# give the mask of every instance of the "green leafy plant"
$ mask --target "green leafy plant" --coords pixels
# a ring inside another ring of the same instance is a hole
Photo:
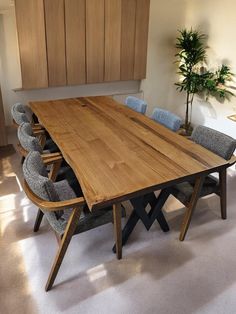
[[[186,92],[186,102],[185,121],[183,127],[186,131],[186,133],[189,133],[191,126],[191,116],[194,97],[197,94],[207,99],[211,96],[221,100],[223,100],[234,94],[228,90],[225,84],[232,79],[233,73],[231,73],[230,68],[226,65],[222,65],[221,68],[213,72],[206,69],[206,35],[194,30],[188,30],[184,29],[179,31],[180,34],[176,42],[176,48],[180,51],[176,54],[178,65],[178,73],[180,76],[180,81],[175,84],[180,92]]]
[[[223,64],[220,69],[219,69],[214,72],[206,71],[204,79],[202,83],[203,87],[202,88],[202,92],[205,98],[207,99],[211,96],[216,97],[219,101],[223,101],[225,99],[229,99],[231,95],[232,97],[234,94],[226,88],[225,84],[228,84],[226,83],[232,80],[232,78],[233,74],[228,66]]]

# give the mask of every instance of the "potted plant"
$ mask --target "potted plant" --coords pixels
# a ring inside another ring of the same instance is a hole
[[[197,94],[207,99],[212,96],[223,101],[226,98],[234,94],[228,90],[225,84],[232,79],[232,74],[229,67],[227,65],[223,65],[214,72],[207,70],[206,65],[206,50],[207,48],[205,43],[206,39],[206,35],[194,30],[188,30],[184,29],[179,31],[180,35],[177,39],[176,48],[180,51],[176,54],[178,65],[178,74],[180,74],[180,81],[175,84],[180,92],[186,92],[186,106],[184,123],[182,127],[186,135],[190,135],[192,130],[191,121],[191,116],[194,97]]]

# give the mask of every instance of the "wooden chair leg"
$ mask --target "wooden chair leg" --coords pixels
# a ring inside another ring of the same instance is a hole
[[[33,231],[36,232],[38,231],[43,217],[44,215],[44,213],[40,210],[42,209],[38,209],[37,217],[36,218]]]
[[[42,148],[44,148],[46,141],[46,135],[45,134],[41,134],[39,138],[39,141]]]
[[[113,212],[114,228],[114,232],[116,247],[116,253],[117,259],[121,259],[122,257],[122,239],[121,222],[121,204],[114,204],[113,207]]]
[[[184,241],[186,234],[190,224],[191,219],[197,203],[198,199],[200,195],[203,183],[205,179],[205,177],[199,177],[201,178],[197,178],[195,184],[192,196],[191,197],[189,204],[186,207],[187,210],[186,211],[183,222],[181,228],[181,230],[179,238],[180,241]]]
[[[221,215],[222,219],[227,219],[227,191],[226,187],[227,183],[227,168],[223,169],[219,172],[219,176],[220,192],[220,197],[221,211]]]
[[[62,162],[62,160],[58,160],[58,161],[52,164],[51,169],[49,174],[49,178],[53,181],[55,181],[59,170],[61,166]]]
[[[64,257],[67,249],[75,230],[78,223],[82,208],[74,208],[70,217],[64,234],[62,239],[56,256],[49,275],[45,288],[46,291],[49,291],[52,287],[60,267]]]

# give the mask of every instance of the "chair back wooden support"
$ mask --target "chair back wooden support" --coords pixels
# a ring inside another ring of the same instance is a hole
[[[49,178],[53,181],[55,181],[59,170],[61,167],[61,166],[63,159],[61,154],[59,153],[51,153],[49,154],[42,154],[41,156],[44,164],[48,166],[48,165],[52,166],[50,167]]]
[[[40,128],[36,128],[32,127],[33,133],[39,140],[39,142],[42,148],[44,148],[46,142],[46,138],[45,129],[42,129],[40,125]]]

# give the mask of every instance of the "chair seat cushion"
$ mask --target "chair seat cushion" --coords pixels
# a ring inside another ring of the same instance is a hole
[[[63,181],[56,182],[54,183],[54,187],[59,197],[59,199],[60,201],[69,200],[77,197],[75,193],[67,181],[68,180],[61,180]]]
[[[181,203],[185,204],[190,201],[194,188],[194,180],[190,180],[192,181],[185,182],[178,184],[174,185],[171,190],[171,192]],[[200,195],[200,197],[204,197],[205,196],[213,193],[217,193],[219,191],[219,187],[218,180],[214,178],[211,176],[207,176],[205,179]]]
[[[108,223],[113,221],[113,215],[112,206],[101,210],[97,210],[93,212],[85,212],[87,213],[82,212],[75,231],[76,232],[73,233],[78,234],[97,227]],[[67,223],[71,214],[72,209],[69,209],[64,211],[63,215],[57,220],[57,223],[55,227],[54,225],[54,230],[61,236],[64,232],[66,228]],[[52,225],[50,221],[49,221],[51,225]]]
[[[91,212],[90,211],[82,212],[77,226],[75,231],[75,235],[97,227],[108,223],[113,221],[113,214],[112,207],[108,207],[103,209],[102,209]],[[53,227],[55,231],[61,235],[64,233],[67,223],[71,214],[72,209],[67,209],[62,212],[58,218],[56,225],[55,222],[55,217],[51,218],[49,222]],[[67,181],[63,180],[64,181],[54,183],[55,188],[61,201],[64,200],[71,199],[76,197],[75,193]],[[122,208],[122,216],[125,216],[125,212]]]

